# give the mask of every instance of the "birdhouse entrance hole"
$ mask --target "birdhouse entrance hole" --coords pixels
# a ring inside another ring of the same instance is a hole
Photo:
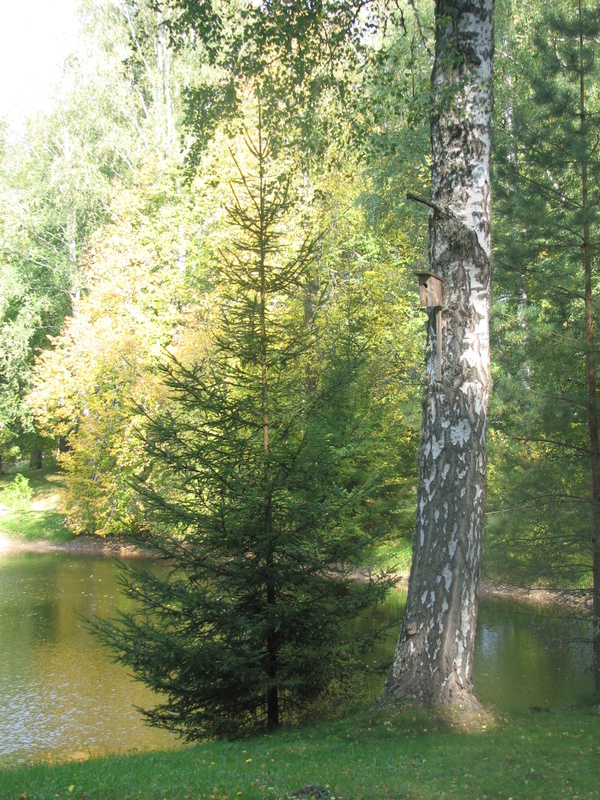
[[[430,272],[416,272],[419,282],[420,303],[421,308],[441,308],[443,304],[443,280],[440,276]]]

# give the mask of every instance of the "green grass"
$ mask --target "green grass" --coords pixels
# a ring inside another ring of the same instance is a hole
[[[27,542],[43,540],[51,543],[69,540],[73,537],[73,533],[65,528],[65,515],[49,511],[24,511],[20,512],[6,512],[0,519],[0,530],[9,537]]]
[[[26,477],[33,492],[31,501],[25,509],[0,512],[0,533],[7,537],[23,541],[34,541],[43,540],[53,543],[70,539],[74,536],[65,526],[65,515],[60,510],[64,488],[64,476],[54,467],[49,467],[42,470],[28,469],[18,470]],[[3,494],[12,483],[17,473],[12,472],[7,475],[0,476],[0,502],[3,502]]]
[[[390,569],[396,572],[406,574],[410,571],[410,567],[412,558],[412,539],[402,538],[398,537],[379,546],[372,556],[370,566],[376,569]]]
[[[56,490],[57,487],[63,490],[65,485],[63,473],[53,464],[42,469],[35,469],[24,467],[17,470],[12,469],[7,473],[0,475],[0,491],[14,480],[15,476],[19,473],[26,477],[35,494],[39,497],[44,496]]]
[[[324,722],[235,743],[215,742],[174,751],[103,758],[57,765],[23,766],[0,771],[0,797],[25,800],[49,800],[55,798],[94,798],[196,800],[260,800],[283,800],[307,786],[323,786],[328,792],[321,797],[345,800],[439,800],[444,797],[465,800],[557,800],[561,798],[592,800],[600,799],[600,709],[590,703],[587,707],[551,713],[512,715],[497,714],[495,721],[476,719],[468,732],[460,728],[454,717],[397,710],[364,709],[344,719]]]

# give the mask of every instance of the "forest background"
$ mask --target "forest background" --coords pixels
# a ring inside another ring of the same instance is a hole
[[[5,470],[29,456],[32,467],[55,457],[67,476],[67,524],[75,533],[114,534],[125,532],[142,511],[130,481],[148,468],[140,441],[146,415],[170,403],[158,366],[171,354],[188,367],[208,356],[218,303],[220,254],[232,244],[226,211],[237,170],[233,158],[248,128],[251,101],[259,80],[279,170],[292,178],[297,203],[290,231],[291,248],[310,230],[320,231],[313,288],[321,303],[321,325],[332,346],[340,330],[349,330],[363,348],[367,363],[360,377],[376,421],[361,470],[386,476],[363,521],[366,530],[385,528],[388,555],[413,534],[425,319],[419,308],[415,271],[426,268],[427,208],[406,198],[429,196],[429,80],[433,55],[432,3],[356,5],[355,36],[342,40],[333,22],[318,40],[295,28],[277,30],[288,56],[275,59],[261,40],[238,42],[237,19],[247,11],[243,3],[222,6],[220,23],[231,46],[218,51],[209,38],[189,35],[173,10],[157,11],[152,2],[91,2],[82,2],[80,45],[67,61],[52,112],[30,119],[22,137],[5,130],[0,148],[0,463]],[[500,0],[496,7],[494,146],[494,276],[492,324],[493,398],[490,415],[487,526],[483,568],[488,576],[528,585],[537,582],[577,591],[591,585],[593,541],[588,414],[590,402],[587,367],[596,360],[589,329],[596,278],[598,68],[594,55],[599,36],[593,4],[584,2],[585,28],[571,4],[536,2],[525,11],[516,3]],[[585,214],[591,246],[588,293],[583,256]],[[582,84],[588,134],[583,140],[578,130]],[[583,199],[582,164],[586,164],[587,199]],[[317,351],[307,370],[322,369]],[[309,321],[311,296],[302,298]]]

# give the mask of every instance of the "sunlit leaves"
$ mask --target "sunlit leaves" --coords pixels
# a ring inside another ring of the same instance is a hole
[[[186,193],[179,187],[177,177],[163,164],[154,164],[139,173],[138,186],[116,189],[111,208],[113,222],[98,230],[91,239],[85,263],[78,275],[79,298],[74,314],[50,349],[40,356],[36,370],[36,387],[29,400],[39,424],[50,434],[58,434],[68,441],[69,450],[60,457],[69,474],[69,514],[72,527],[79,531],[116,532],[126,522],[132,498],[126,482],[133,469],[143,468],[134,433],[136,422],[131,409],[133,398],[144,407],[154,407],[164,396],[155,372],[167,348],[185,358],[191,350],[196,358],[202,353],[205,327],[210,316],[210,297],[198,298],[194,285],[202,279],[202,263],[192,237],[193,225]]]

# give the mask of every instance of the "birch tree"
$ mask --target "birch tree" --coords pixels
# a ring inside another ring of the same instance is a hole
[[[388,695],[427,705],[477,705],[471,684],[486,484],[486,441],[487,413],[491,384],[489,361],[489,323],[491,263],[490,217],[491,211],[490,172],[494,0],[436,0],[436,45],[432,81],[431,136],[432,150],[432,200],[421,200],[430,207],[429,234],[429,270],[443,278],[443,307],[428,309],[428,334],[423,400],[416,521],[407,606],[391,672],[386,685]]]

